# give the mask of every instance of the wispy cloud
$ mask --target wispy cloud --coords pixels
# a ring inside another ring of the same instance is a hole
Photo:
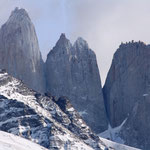
[[[66,32],[67,36],[73,42],[79,35],[86,39],[92,49],[96,52],[99,66],[103,83],[109,68],[112,60],[113,54],[119,46],[120,43],[132,40],[141,40],[147,43],[150,43],[150,8],[150,0],[45,0],[41,1],[33,0],[0,0],[0,25],[6,21],[10,13],[16,5],[27,9],[35,25],[42,53],[45,59],[48,52],[55,44],[59,37],[62,32]]]

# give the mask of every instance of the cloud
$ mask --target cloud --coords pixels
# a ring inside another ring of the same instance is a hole
[[[110,67],[113,55],[119,46],[121,42],[125,42],[133,40],[137,41],[141,40],[147,43],[150,43],[150,28],[149,30],[150,22],[149,17],[150,11],[149,6],[150,8],[150,2],[147,0],[108,0],[94,0],[92,1],[88,0],[85,2],[84,0],[80,1],[78,0],[73,2],[77,4],[72,5],[73,9],[70,7],[70,19],[72,23],[69,33],[70,38],[74,40],[79,35],[85,38],[88,42],[91,48],[96,52],[97,56],[98,63],[100,70],[102,81],[104,83],[108,71]]]
[[[45,0],[41,1],[33,0],[0,0],[0,25],[4,23],[7,19],[11,11],[15,6],[19,6],[27,9],[32,20],[35,25],[39,41],[40,46],[44,59],[46,59],[46,56],[49,51],[55,44],[59,37],[62,32],[65,32],[68,38],[73,42],[75,41],[78,36],[82,36],[88,42],[90,47],[94,50],[97,55],[97,58],[102,80],[103,84],[104,82],[112,60],[113,54],[119,46],[121,42],[124,42],[134,40],[136,41],[141,40],[147,43],[150,43],[150,21],[149,17],[150,11],[150,0]]]

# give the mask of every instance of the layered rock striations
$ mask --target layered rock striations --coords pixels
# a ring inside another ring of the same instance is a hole
[[[102,91],[100,77],[95,54],[88,46],[87,42],[81,38],[78,38],[76,42],[75,42],[73,46],[63,33],[56,44],[56,45],[49,53],[47,57],[46,64],[46,75],[47,87],[47,91],[51,93],[57,97],[62,96],[67,96],[70,100],[73,105],[79,112],[82,116],[86,122],[95,132],[99,132],[104,131],[107,127],[107,121],[105,111]]]
[[[37,37],[36,35],[34,26],[31,21],[27,13],[24,9],[20,9],[16,8],[11,14],[11,15],[6,23],[1,27],[0,32],[0,68],[2,69],[6,69],[8,73],[19,79],[23,80],[24,84],[25,83],[31,88],[38,91],[42,92],[46,91],[45,90],[44,71],[43,62],[39,48]]]

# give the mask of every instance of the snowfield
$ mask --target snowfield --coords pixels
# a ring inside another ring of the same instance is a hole
[[[0,132],[0,150],[48,150],[45,148],[41,147],[41,146],[30,141],[25,139],[18,136],[16,136],[12,134],[1,131]]]
[[[106,145],[110,148],[117,150],[141,150],[136,148],[135,148],[125,145],[124,146],[124,142],[123,139],[120,138],[119,133],[121,130],[121,129],[125,123],[127,119],[125,119],[120,126],[113,128],[109,125],[107,130],[99,134],[99,136],[101,140],[102,141],[103,141],[105,145]],[[110,141],[111,139],[113,141]],[[110,140],[108,140],[109,138]],[[114,141],[116,142],[113,142]]]
[[[41,146],[30,141],[15,135],[1,131],[0,132],[0,150],[48,150],[45,148],[41,147]],[[133,148],[128,146],[116,143],[103,138],[99,138],[110,148],[116,150],[141,150],[139,149]],[[68,143],[68,147],[66,144],[66,149],[68,150],[68,149],[72,150],[77,148],[83,150],[81,149],[92,150],[90,147],[83,145],[80,143],[73,147],[70,147]],[[64,138],[66,137],[61,137]]]
[[[111,141],[103,138],[100,138],[108,147],[113,149],[116,150],[142,150],[140,149],[139,149],[128,146],[114,142]]]
[[[120,126],[114,128],[113,129],[109,123],[108,127],[109,128],[105,131],[99,134],[99,136],[106,139],[111,139],[109,140],[114,141],[121,144],[124,144],[124,140],[120,138],[119,132],[120,134],[121,129],[125,123],[127,119],[125,119]]]

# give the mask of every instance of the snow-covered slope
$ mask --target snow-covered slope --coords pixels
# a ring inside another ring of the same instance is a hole
[[[108,129],[105,131],[99,134],[101,140],[110,148],[117,150],[139,150],[141,149],[134,148],[123,144],[125,143],[123,139],[121,137],[120,133],[123,127],[127,120],[128,119],[125,119],[120,126],[113,128],[109,125]]]
[[[124,140],[120,137],[120,133],[121,129],[125,123],[127,119],[125,119],[120,126],[114,128],[113,129],[109,123],[109,125],[107,130],[99,134],[99,136],[106,139],[111,139],[109,140],[114,141],[118,143],[124,144]]]
[[[107,146],[99,139],[99,137],[94,134],[71,105],[62,106],[55,99],[55,98],[46,93],[47,96],[42,95],[26,87],[21,81],[14,78],[3,71],[0,71],[0,130],[12,133],[28,139],[41,145],[51,150],[56,149],[63,150],[67,148],[71,147],[71,150],[77,149],[78,150],[82,149],[83,150],[91,150],[93,149],[98,150],[103,149]],[[58,104],[57,106],[56,101]]]
[[[118,150],[142,150],[140,149],[139,149],[128,146],[114,142],[111,141],[103,138],[99,138],[111,149]]]
[[[48,149],[44,148],[37,144],[25,139],[18,136],[16,136],[12,134],[1,131],[0,132],[0,150],[46,150]]]

